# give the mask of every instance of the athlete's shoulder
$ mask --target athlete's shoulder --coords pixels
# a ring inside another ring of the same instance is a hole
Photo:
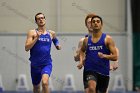
[[[85,37],[88,37],[89,35],[90,34],[86,34]]]
[[[86,39],[87,40],[89,36],[90,35],[84,35],[86,36],[82,38],[81,37],[80,42],[82,42]]]
[[[88,38],[90,37],[85,37],[83,41],[85,44],[88,42]]]
[[[105,41],[106,45],[114,43],[113,39],[110,35],[106,35]]]
[[[112,37],[111,36],[106,34],[106,39],[112,39]]]
[[[36,30],[34,29],[30,30],[29,29],[28,34],[32,35],[35,34],[36,34]]]
[[[47,30],[50,32],[48,33],[55,34],[55,31],[51,30]]]
[[[50,34],[51,37],[54,38],[56,37],[56,35],[55,31],[51,30],[48,30]]]
[[[85,38],[84,36],[82,39],[81,37],[79,42],[83,42]]]
[[[31,29],[27,32],[35,32],[37,30],[35,29]]]

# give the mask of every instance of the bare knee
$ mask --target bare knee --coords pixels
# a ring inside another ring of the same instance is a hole
[[[90,93],[96,93],[96,87],[92,86],[89,86],[89,90],[88,88],[89,92]]]
[[[42,77],[42,87],[48,87],[49,85],[49,76],[46,74],[45,73]]]
[[[40,85],[34,85],[33,88],[34,93],[40,93]]]
[[[88,83],[89,93],[96,93],[96,81],[90,80]]]
[[[89,88],[85,88],[85,93],[89,93]]]
[[[42,81],[42,87],[48,87],[49,85],[48,81],[47,80],[43,80],[45,81]]]

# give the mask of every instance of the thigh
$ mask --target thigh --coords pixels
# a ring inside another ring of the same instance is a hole
[[[97,74],[95,72],[91,71],[86,71],[85,74],[86,72],[85,78],[86,76],[86,81],[88,81],[92,80],[96,82],[97,82]]]
[[[109,76],[106,76],[99,74],[98,75],[97,87],[97,91],[98,91],[102,93],[106,93],[107,89],[108,89],[109,81]]]
[[[45,65],[42,69],[42,70],[41,74],[44,75],[42,74],[46,74],[50,77],[52,70],[52,64],[48,64],[50,65]]]
[[[95,88],[96,88],[97,82],[97,76],[95,72],[91,71],[87,71],[86,74],[86,79],[88,84],[88,88],[94,87]]]
[[[41,73],[41,68],[39,67],[35,67],[31,66],[31,74],[32,84],[36,86],[37,84],[38,86],[41,80],[41,76],[42,78]]]

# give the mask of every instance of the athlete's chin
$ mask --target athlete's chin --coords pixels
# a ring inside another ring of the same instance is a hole
[[[94,29],[93,31],[94,33],[98,33],[100,31],[98,29]]]
[[[44,24],[40,24],[39,27],[44,27],[46,25]]]

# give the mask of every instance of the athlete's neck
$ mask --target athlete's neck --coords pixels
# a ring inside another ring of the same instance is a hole
[[[90,32],[87,34],[92,35],[93,32],[89,30],[88,32]]]
[[[43,33],[46,32],[46,27],[38,27],[37,30]]]
[[[97,38],[101,36],[102,35],[102,31],[101,30],[94,32],[94,30],[92,34],[94,38],[95,37],[96,38],[97,36]]]

